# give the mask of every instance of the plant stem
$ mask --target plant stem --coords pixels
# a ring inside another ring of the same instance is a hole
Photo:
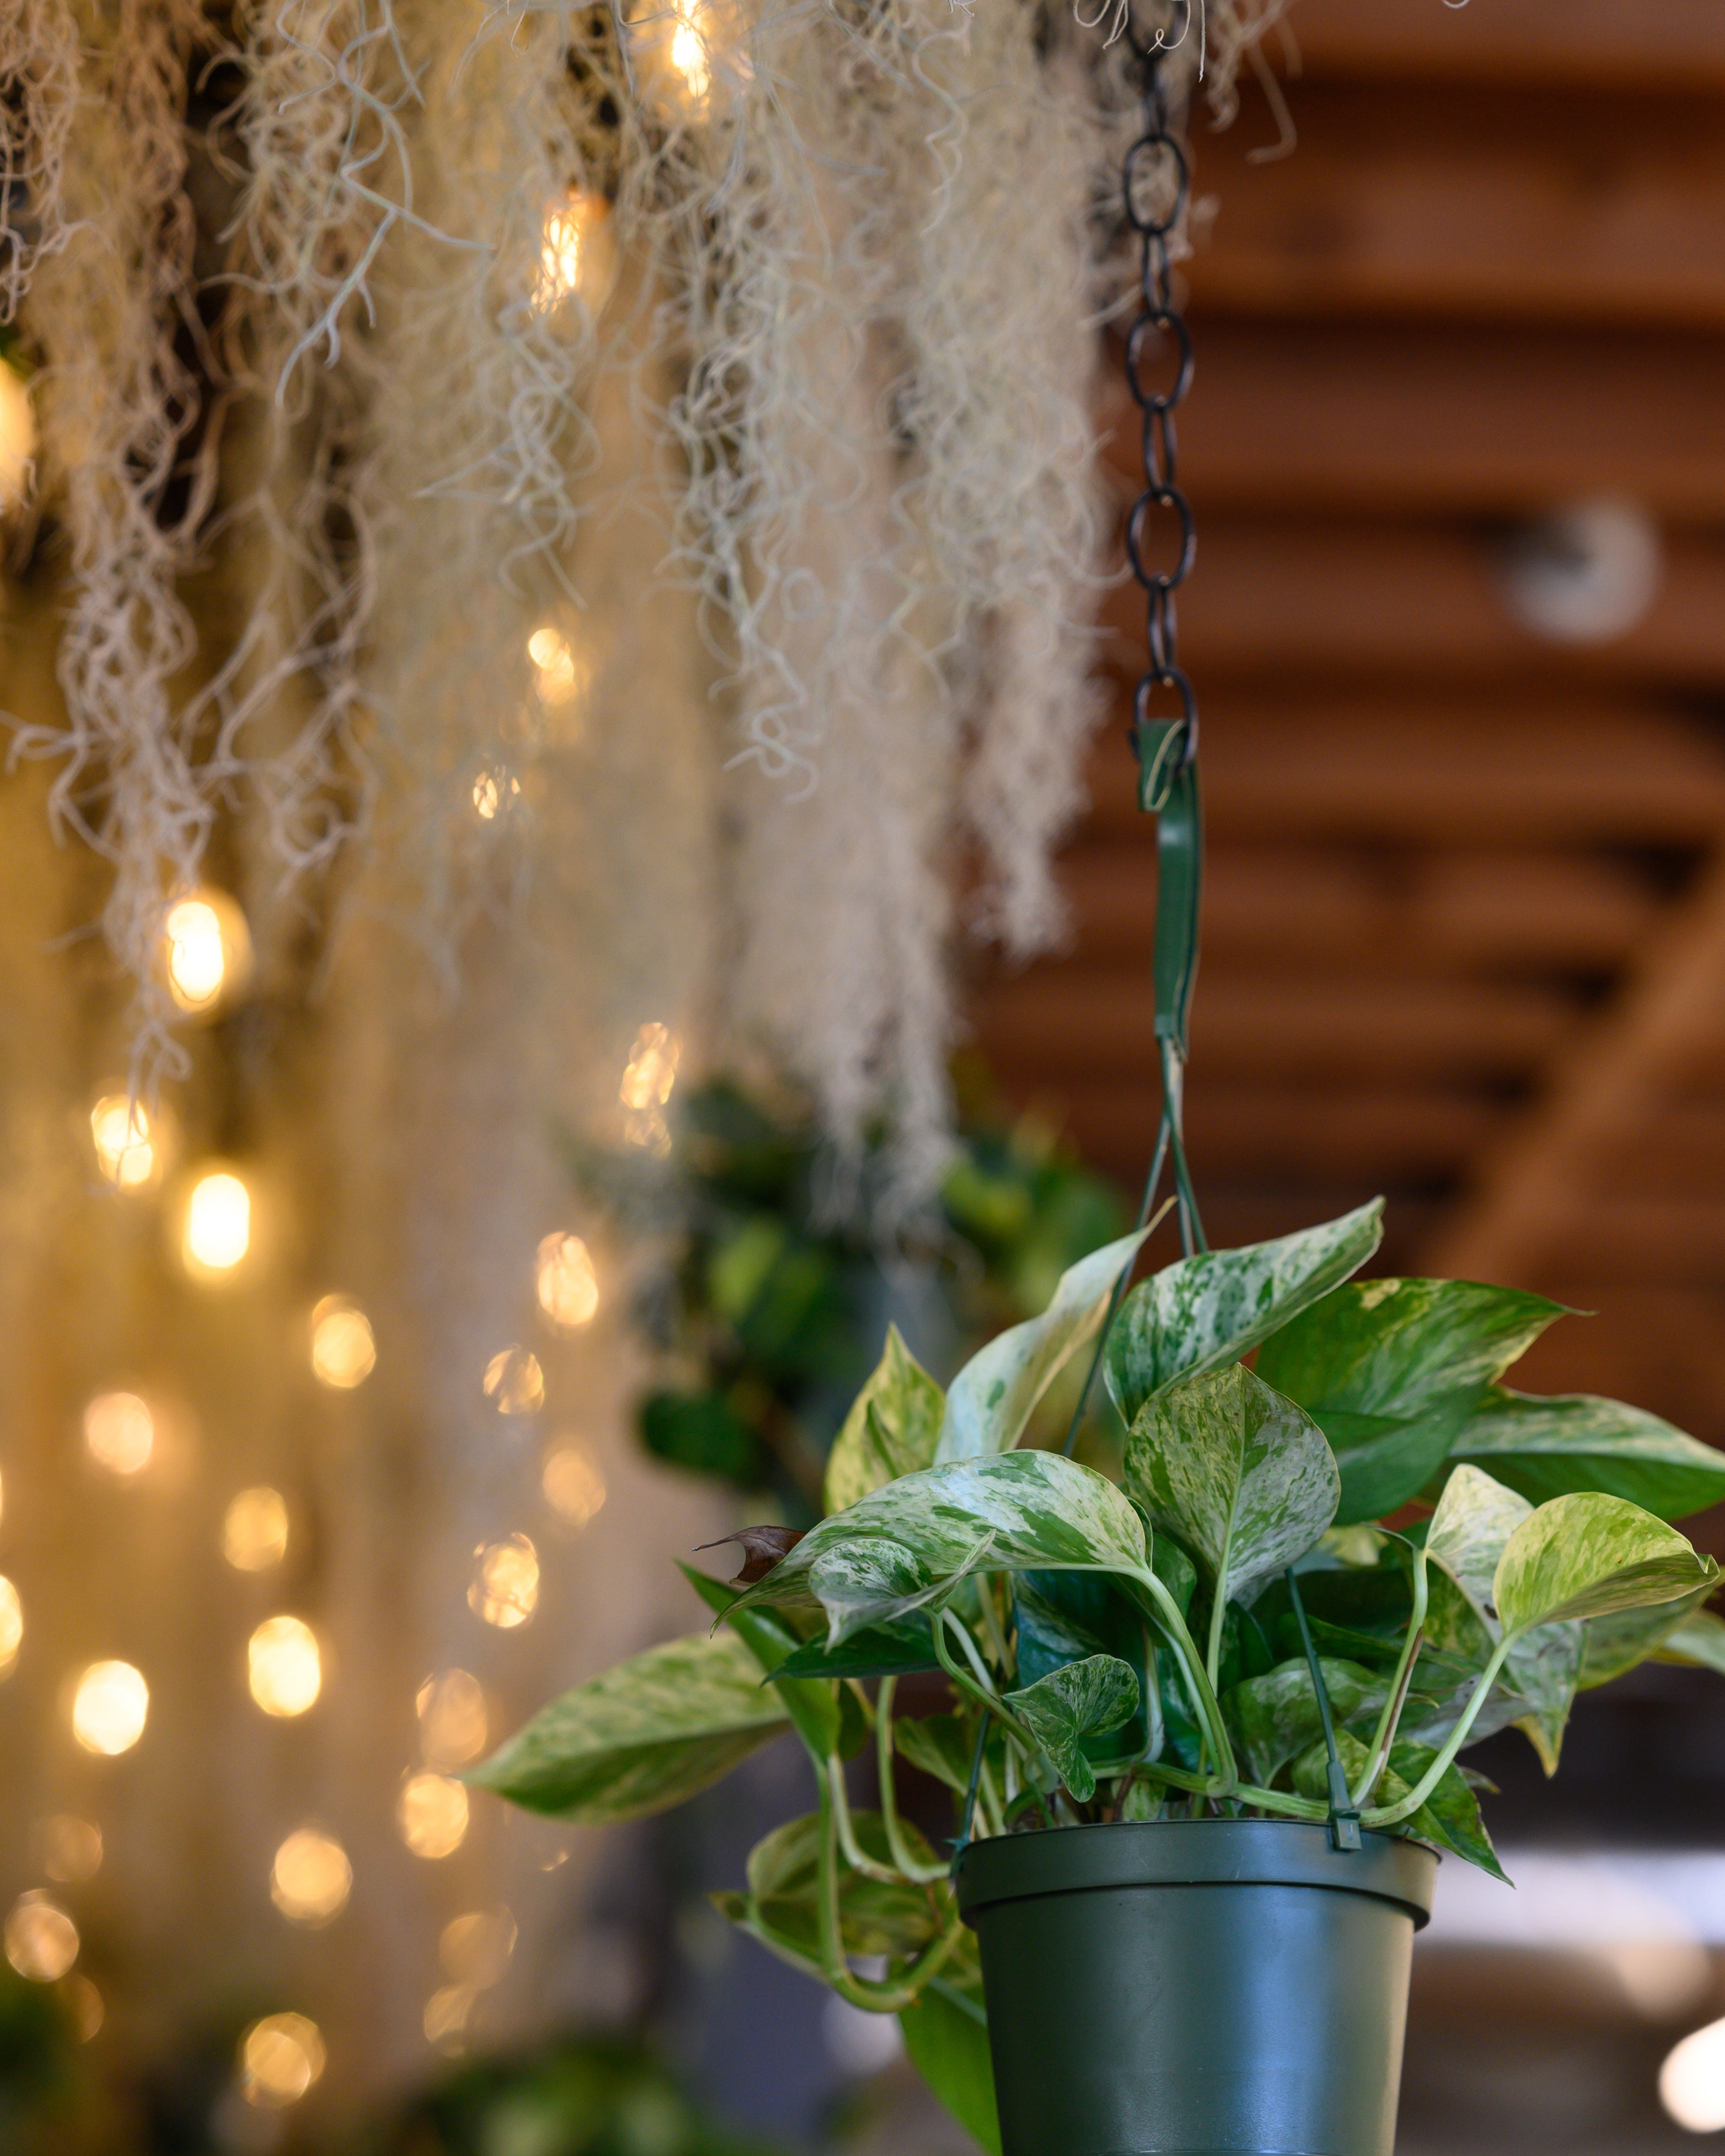
[[[963,1920],[955,1915],[952,1928],[937,1937],[896,1979],[883,1984],[859,1978],[850,1969],[844,1951],[837,1866],[837,1840],[834,1811],[825,1776],[819,1779],[820,1836],[819,1868],[818,1915],[822,1975],[833,1989],[850,2003],[870,2012],[896,2012],[915,2004],[922,1984],[937,1972],[956,1948],[963,1930]]]
[[[1355,1808],[1363,1810],[1386,1768],[1395,1733],[1409,1691],[1428,1604],[1428,1584],[1425,1550],[1416,1548],[1414,1553],[1414,1596],[1408,1630],[1389,1692],[1375,1733],[1368,1764],[1358,1785],[1349,1794]]]
[[[990,1648],[999,1666],[1003,1679],[1009,1676],[1012,1662],[999,1614],[994,1605],[993,1580],[985,1574],[978,1580],[978,1599]]]
[[[1394,1804],[1378,1808],[1363,1814],[1362,1826],[1375,1829],[1398,1824],[1417,1811],[1426,1801],[1458,1754],[1504,1663],[1512,1640],[1507,1636],[1498,1645],[1484,1670],[1460,1719],[1430,1767],[1408,1794]]]
[[[853,1869],[865,1876],[886,1884],[901,1884],[901,1872],[891,1865],[882,1865],[867,1856],[857,1840],[844,1780],[843,1763],[834,1753],[825,1763],[824,1778],[829,1787],[831,1808],[836,1826],[839,1842],[846,1861]]]
[[[1205,1673],[1212,1692],[1215,1691],[1219,1680],[1220,1650],[1226,1604],[1219,1579],[1218,1590],[1214,1599],[1209,1630],[1205,1661]]]
[[[1327,1805],[1279,1791],[1235,1782],[1224,1789],[1216,1778],[1190,1773],[1156,1762],[1144,1761],[1138,1763],[1133,1771],[1199,1796],[1218,1799],[1226,1797],[1297,1820],[1322,1823],[1330,1817]]]
[[[1219,1786],[1212,1792],[1207,1785],[1205,1794],[1230,1794],[1238,1780],[1238,1771],[1217,1700],[1179,1609],[1160,1578],[1147,1567],[1133,1569],[1130,1575],[1143,1586],[1156,1605],[1158,1616],[1180,1662],[1183,1678],[1199,1719],[1206,1744],[1218,1763]]]
[[[904,1835],[897,1809],[894,1772],[892,1711],[897,1679],[889,1676],[881,1680],[876,1710],[876,1751],[880,1806],[886,1840],[895,1864],[904,1876],[919,1883],[930,1883],[946,1877],[948,1867],[942,1863],[923,1864],[915,1857]]]
[[[1029,1752],[1034,1753],[1037,1748],[1028,1731],[999,1698],[970,1637],[968,1629],[948,1612],[942,1612],[940,1620],[931,1626],[931,1635],[937,1656],[956,1690],[996,1717],[1011,1736]],[[960,1666],[944,1642],[944,1622],[950,1618],[979,1674],[974,1677]]]

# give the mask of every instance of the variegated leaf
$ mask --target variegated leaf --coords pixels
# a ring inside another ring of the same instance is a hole
[[[1725,1620],[1708,1610],[1700,1609],[1683,1620],[1661,1643],[1656,1658],[1661,1661],[1707,1668],[1725,1676]]]
[[[945,1408],[945,1398],[938,1384],[910,1353],[895,1325],[890,1326],[881,1360],[856,1398],[829,1455],[824,1481],[824,1505],[829,1514],[841,1511],[885,1483],[933,1464]]]
[[[1702,1612],[1701,1606],[1713,1591],[1710,1584],[1702,1584],[1689,1594],[1669,1603],[1616,1612],[1588,1620],[1579,1689],[1589,1690],[1609,1682],[1647,1660],[1687,1659],[1678,1645],[1687,1626],[1699,1624],[1700,1632],[1690,1635],[1706,1640],[1707,1625],[1717,1626],[1722,1642],[1725,1642],[1725,1625]],[[1725,1658],[1715,1665],[1725,1671]]]
[[[1116,1657],[1101,1653],[1060,1666],[1031,1685],[1007,1695],[1007,1702],[1055,1767],[1072,1797],[1085,1802],[1094,1794],[1096,1772],[1083,1748],[1083,1739],[1117,1730],[1137,1712],[1140,1702],[1140,1683],[1135,1671]]]
[[[556,1699],[466,1779],[531,1810],[591,1825],[645,1816],[683,1801],[721,1779],[751,1752],[788,1725],[786,1706],[742,1639],[729,1632],[680,1639],[639,1654]]]
[[[1453,1765],[1444,1774],[1425,1804],[1393,1832],[1436,1844],[1507,1882],[1480,1814],[1476,1795],[1460,1768]],[[1430,1749],[1403,1741],[1393,1746],[1389,1766],[1381,1776],[1371,1802],[1387,1805],[1399,1801],[1422,1779],[1435,1755]],[[1327,1750],[1320,1742],[1296,1762],[1291,1779],[1297,1793],[1321,1801],[1327,1797]],[[1337,1749],[1352,1786],[1357,1784],[1368,1760],[1366,1747],[1351,1732],[1337,1732]]]
[[[1322,1718],[1309,1668],[1303,1660],[1286,1661],[1263,1676],[1245,1680],[1224,1693],[1220,1703],[1247,1779],[1260,1787],[1269,1787],[1282,1768],[1322,1735]],[[1353,1663],[1322,1656],[1320,1665],[1335,1725],[1341,1727],[1362,1715],[1378,1713],[1389,1695],[1389,1680]]]
[[[1091,1253],[1062,1275],[1048,1307],[1038,1316],[1009,1329],[984,1347],[961,1369],[948,1389],[936,1461],[941,1465],[1009,1451],[1018,1445],[1038,1402],[1070,1357],[1095,1337],[1103,1322],[1116,1284],[1136,1256],[1147,1231],[1138,1231]]]
[[[1725,1453],[1687,1435],[1652,1414],[1615,1400],[1588,1395],[1539,1397],[1494,1386],[1475,1409],[1451,1445],[1450,1456],[1474,1461],[1536,1503],[1571,1492],[1597,1491],[1630,1502],[1669,1522],[1725,1500]]]
[[[1334,1220],[1296,1234],[1242,1248],[1203,1253],[1176,1262],[1140,1284],[1127,1297],[1110,1334],[1105,1368],[1109,1390],[1128,1425],[1147,1403],[1178,1382],[1236,1362],[1310,1304],[1334,1289],[1371,1256],[1381,1237],[1381,1199]]]
[[[1697,1553],[1686,1538],[1656,1517],[1621,1499],[1589,1491],[1561,1496],[1539,1507],[1512,1535],[1497,1563],[1493,1595],[1501,1623],[1512,1635],[1545,1623],[1606,1615],[1615,1611],[1674,1600],[1718,1579],[1715,1560]]]
[[[1322,1434],[1303,1412],[1236,1363],[1220,1371],[1183,1381],[1145,1405],[1129,1431],[1126,1460],[1127,1487],[1158,1525],[1176,1536],[1206,1570],[1218,1598],[1246,1599],[1263,1580],[1301,1556],[1317,1543],[1333,1517],[1338,1486],[1335,1462]]]

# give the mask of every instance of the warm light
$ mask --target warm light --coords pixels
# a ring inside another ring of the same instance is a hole
[[[324,1924],[340,1913],[348,1899],[352,1877],[351,1863],[341,1845],[326,1833],[308,1826],[289,1835],[278,1848],[270,1872],[270,1896],[276,1907],[291,1921],[311,1926]]]
[[[137,1473],[148,1465],[154,1446],[155,1428],[149,1408],[141,1398],[131,1393],[117,1392],[98,1395],[89,1403],[83,1417],[86,1447],[96,1463],[117,1476],[128,1476]]]
[[[458,2051],[477,1994],[470,1985],[443,1986],[432,1995],[424,2010],[424,2026],[426,2040],[444,2051]]]
[[[314,1306],[311,1322],[311,1361],[314,1373],[323,1383],[335,1389],[347,1389],[359,1386],[376,1365],[376,1348],[372,1327],[364,1312],[349,1298],[328,1295]]]
[[[149,1113],[141,1102],[130,1102],[124,1094],[101,1096],[91,1111],[90,1123],[99,1166],[104,1177],[121,1189],[134,1190],[147,1185],[155,1177],[157,1164]]]
[[[495,1985],[505,1974],[516,1941],[516,1928],[511,1912],[505,1907],[495,1910],[474,1912],[456,1917],[444,1928],[439,1942],[439,1958],[443,1970],[450,1981],[479,1990]]]
[[[247,2101],[263,2108],[284,2108],[301,2098],[323,2072],[326,2055],[320,2030],[315,2024],[300,2014],[285,2013],[268,2016],[251,2025],[242,2037],[239,2052],[241,2091]]]
[[[426,1772],[409,1774],[403,1782],[398,1804],[398,1820],[404,1841],[412,1853],[430,1861],[452,1855],[465,1840],[469,1823],[470,1810],[467,1793],[461,1782],[438,1773]]]
[[[541,1484],[547,1502],[565,1522],[576,1529],[583,1528],[604,1505],[606,1488],[598,1469],[581,1446],[569,1441],[554,1445],[545,1456]]]
[[[3,1933],[6,1958],[18,1974],[37,1983],[55,1983],[70,1969],[80,1951],[79,1933],[69,1915],[44,1892],[34,1891],[21,1896],[7,1917]]]
[[[536,629],[528,639],[527,653],[536,671],[537,695],[547,706],[559,706],[571,701],[584,685],[584,673],[569,642],[557,629],[547,624]]]
[[[105,2018],[105,2004],[98,1988],[86,1977],[74,1971],[63,1980],[60,1988],[69,2006],[76,2035],[80,2041],[89,2042],[100,2031]]]
[[[572,1233],[553,1232],[538,1244],[536,1258],[536,1290],[540,1306],[553,1324],[564,1330],[575,1330],[591,1322],[600,1303],[598,1286],[591,1255],[582,1238]]]
[[[608,205],[601,197],[572,188],[566,198],[549,207],[542,226],[540,267],[532,299],[534,311],[545,314],[578,291],[594,315],[601,310],[614,280],[615,259]]]
[[[23,1634],[23,1621],[21,1602],[17,1589],[9,1578],[0,1576],[0,1679],[9,1674],[15,1664]]]
[[[24,378],[13,367],[0,358],[0,514],[13,510],[23,501],[28,489],[36,445],[36,426],[29,389]]]
[[[136,1744],[146,1726],[149,1701],[148,1686],[138,1669],[121,1661],[106,1661],[90,1666],[78,1681],[71,1717],[74,1737],[85,1750],[100,1755],[117,1756]]]
[[[103,1857],[103,1839],[97,1825],[74,1815],[54,1815],[39,1821],[33,1838],[44,1868],[49,1877],[60,1883],[74,1884],[85,1882],[99,1871]]]
[[[483,821],[493,821],[520,796],[521,788],[519,779],[501,765],[487,767],[475,780],[471,797],[475,812]]]
[[[285,1553],[290,1532],[286,1505],[280,1492],[266,1486],[242,1490],[231,1502],[223,1519],[221,1550],[226,1561],[237,1569],[251,1572],[264,1570],[280,1562]]]
[[[501,1629],[513,1629],[525,1624],[533,1614],[538,1599],[540,1569],[535,1546],[526,1536],[516,1533],[503,1540],[477,1548],[474,1576],[468,1589],[469,1607],[485,1622]]]
[[[1659,2093],[1666,2111],[1679,2126],[1696,2133],[1725,2130],[1725,2018],[1696,2030],[1676,2045],[1663,2063],[1659,2077]]]
[[[691,100],[697,105],[705,100],[711,81],[706,45],[696,25],[700,12],[699,0],[675,0],[675,11],[678,24],[673,34],[670,52],[672,64],[682,77]]]
[[[194,1185],[187,1209],[182,1250],[189,1270],[205,1277],[218,1276],[231,1270],[245,1255],[250,1242],[251,1202],[247,1187],[238,1175],[225,1170],[206,1172]]]
[[[416,1707],[420,1726],[422,1751],[428,1765],[434,1768],[454,1768],[476,1758],[487,1748],[488,1719],[484,1691],[475,1678],[459,1667],[424,1681],[416,1696]]]
[[[252,1634],[248,1645],[249,1690],[256,1703],[271,1716],[290,1717],[307,1711],[316,1701],[321,1687],[321,1655],[315,1635],[302,1620],[289,1614],[266,1619]]]
[[[642,1026],[637,1033],[619,1086],[619,1099],[625,1111],[624,1133],[625,1141],[663,1155],[669,1150],[669,1132],[663,1111],[674,1090],[681,1045],[668,1027],[655,1021]]]
[[[483,1388],[486,1398],[492,1400],[500,1413],[509,1415],[535,1413],[543,1405],[545,1388],[542,1371],[536,1358],[526,1349],[514,1343],[491,1358],[484,1373]]]

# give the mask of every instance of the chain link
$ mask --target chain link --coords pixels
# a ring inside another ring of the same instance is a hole
[[[1191,506],[1178,483],[1176,411],[1192,384],[1194,358],[1190,332],[1175,300],[1171,248],[1189,201],[1189,167],[1176,131],[1167,74],[1170,55],[1191,31],[1194,0],[1170,0],[1157,28],[1147,33],[1129,13],[1125,31],[1142,76],[1142,128],[1124,158],[1122,177],[1124,216],[1139,245],[1140,308],[1126,339],[1125,371],[1128,387],[1140,413],[1143,488],[1127,519],[1126,543],[1130,568],[1145,595],[1147,667],[1133,697],[1133,745],[1158,693],[1170,691],[1178,699],[1181,731],[1177,752],[1159,759],[1158,792],[1162,793],[1194,761],[1199,725],[1192,685],[1179,664],[1176,592],[1193,568],[1196,533]],[[1171,521],[1178,533],[1178,552],[1171,567],[1153,567],[1149,552],[1152,531],[1165,532]]]

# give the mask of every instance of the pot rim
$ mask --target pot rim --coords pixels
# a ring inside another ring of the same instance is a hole
[[[1279,1885],[1363,1894],[1402,1907],[1420,1930],[1430,1920],[1439,1856],[1428,1845],[1377,1832],[1365,1832],[1358,1852],[1337,1851],[1325,1826],[1288,1820],[1219,1820],[1088,1824],[1011,1834],[967,1844],[955,1871],[959,1912],[973,1926],[977,1912],[991,1904],[1050,1894],[1127,1888],[1204,1885]]]

